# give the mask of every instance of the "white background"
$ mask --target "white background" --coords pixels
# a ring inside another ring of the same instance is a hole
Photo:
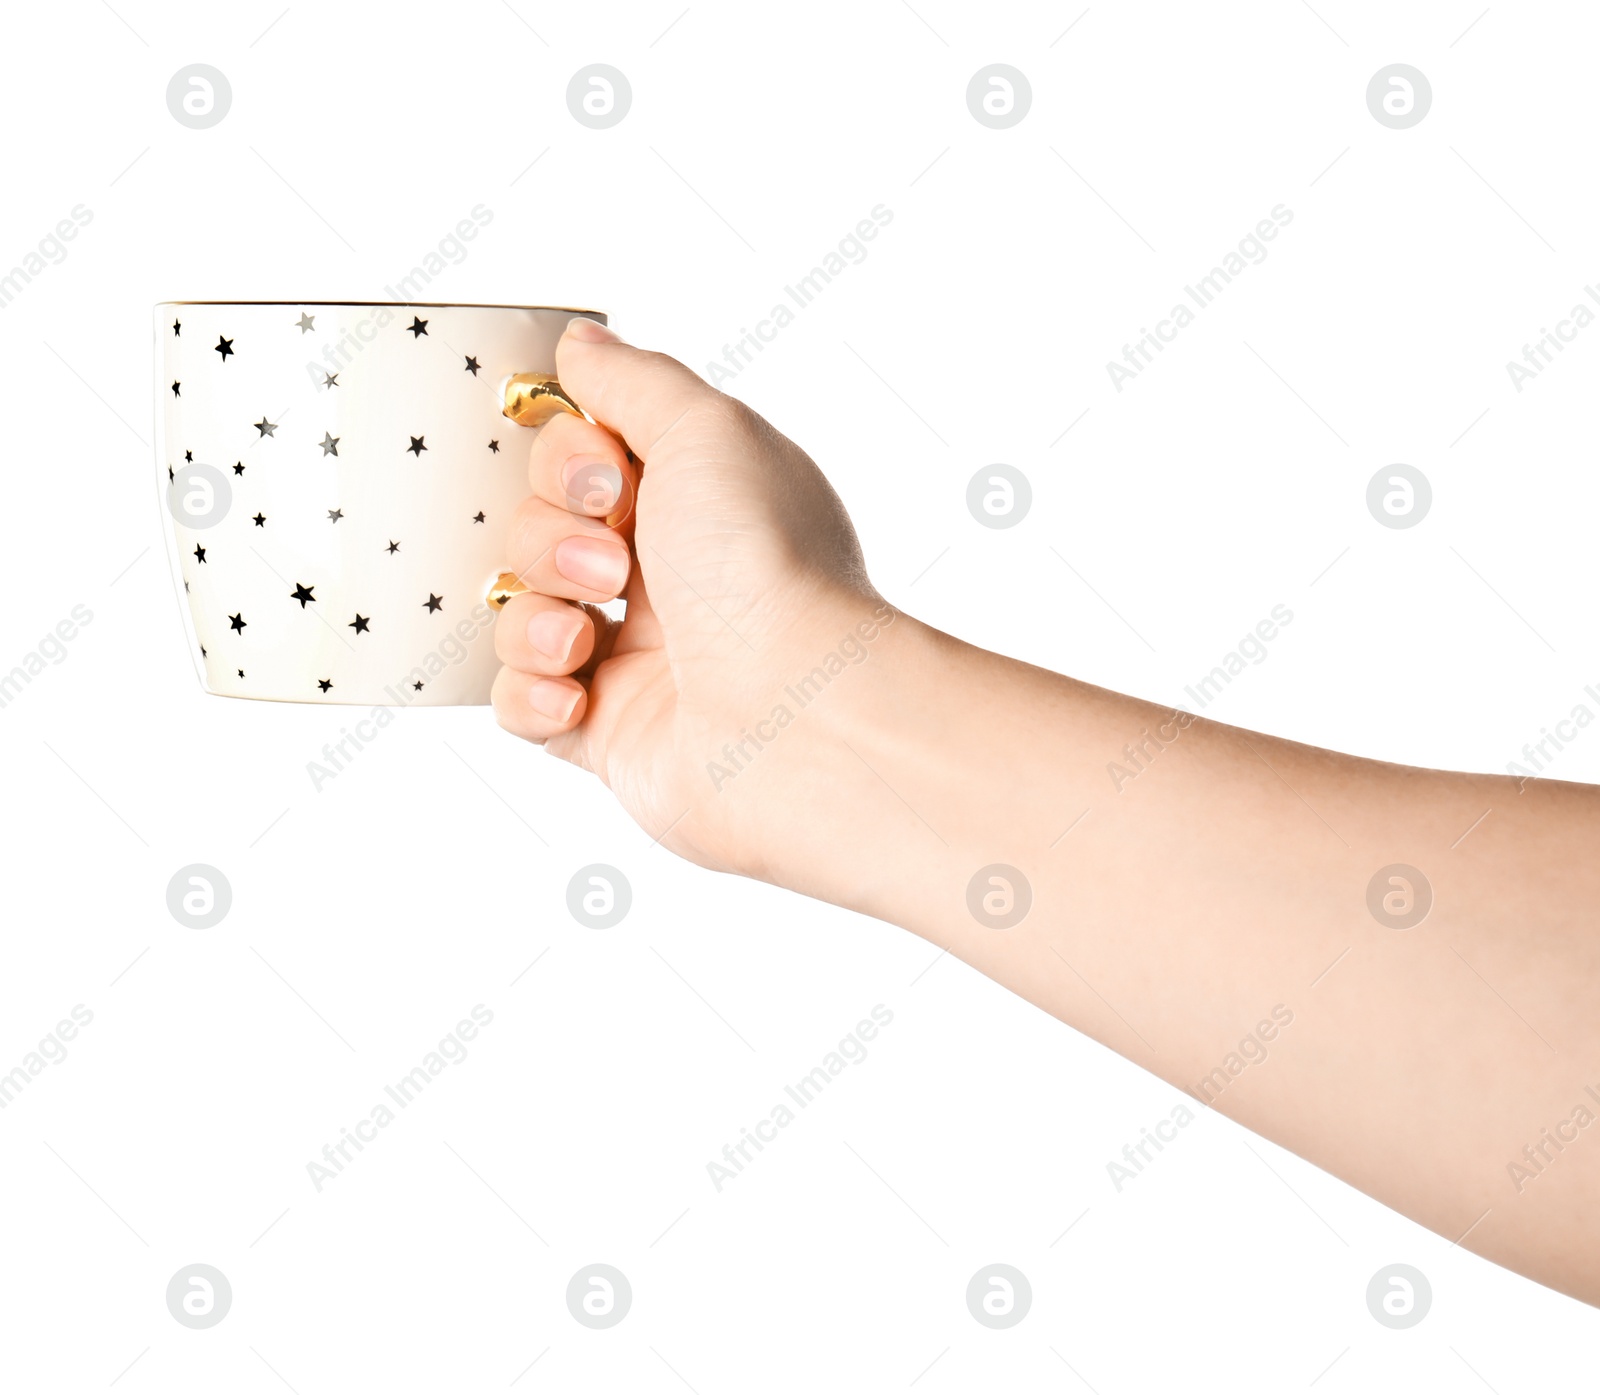
[[[8,11],[7,170],[0,262],[11,267],[80,202],[93,222],[1,312],[7,506],[0,514],[0,670],[19,662],[80,602],[94,620],[0,715],[7,826],[0,1071],[12,1067],[78,1003],[95,1021],[0,1117],[2,1383],[18,1390],[678,1390],[1237,1390],[1534,1391],[1593,1368],[1595,1312],[1478,1260],[1209,1112],[1119,1194],[1105,1166],[1184,1097],[899,930],[674,862],[621,814],[601,786],[500,732],[485,709],[409,711],[318,794],[305,771],[351,710],[215,700],[197,688],[160,545],[150,441],[150,305],[164,298],[379,299],[480,202],[494,219],[427,299],[601,305],[624,335],[703,368],[880,203],[894,212],[882,236],[729,386],[815,455],[856,516],[876,582],[894,603],[965,638],[1121,690],[1172,703],[1278,603],[1295,620],[1210,711],[1225,720],[1379,758],[1496,771],[1600,681],[1593,639],[1596,327],[1519,394],[1504,367],[1598,280],[1593,9],[1460,3],[1037,4],[604,5],[180,4],[74,2]],[[719,1195],[705,1167],[879,1002],[895,1014],[869,1054]],[[319,1194],[305,1168],[479,1002],[495,1016],[461,1062]],[[1294,221],[1148,371],[1118,394],[1104,367],[1279,203]],[[609,1332],[579,1327],[563,1301],[569,1276],[596,1260],[630,1276],[634,1308]],[[623,869],[635,903],[616,930],[586,931],[566,911],[567,880],[592,861]],[[1020,1267],[1034,1288],[1029,1317],[997,1332],[967,1315],[966,1280],[991,1260]],[[1034,507],[1014,530],[984,530],[965,511],[968,478],[997,461],[1028,475]],[[192,1332],[167,1314],[167,1279],[196,1260],[229,1276],[234,1306],[219,1327]],[[1423,1269],[1435,1296],[1421,1326],[1391,1332],[1366,1311],[1367,1280],[1392,1261]],[[1397,461],[1428,475],[1435,503],[1416,529],[1380,528],[1364,506],[1368,478]],[[167,880],[194,861],[223,869],[235,902],[215,930],[186,930],[166,910]],[[563,96],[574,71],[603,61],[629,76],[633,108],[612,130],[580,127]],[[1428,74],[1433,108],[1412,130],[1387,130],[1366,109],[1367,79],[1394,61]],[[212,130],[186,130],[165,107],[168,78],[197,61],[228,75],[234,105]],[[993,61],[1028,75],[1032,110],[1010,130],[986,130],[965,107],[968,78]],[[1600,779],[1600,729],[1589,729],[1552,773]],[[1141,934],[1139,887],[1128,887],[1125,933]]]

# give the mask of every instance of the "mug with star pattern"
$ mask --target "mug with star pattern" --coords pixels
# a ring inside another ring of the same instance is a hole
[[[501,568],[508,528],[527,493],[528,429],[556,410],[579,411],[555,382],[555,343],[574,314],[606,321],[596,311],[546,307],[338,302],[182,302],[162,302],[155,310],[157,392],[156,453],[169,553],[184,594],[186,627],[204,688],[213,694],[273,700],[396,706],[486,704],[498,665],[491,632],[499,604],[523,586]]]

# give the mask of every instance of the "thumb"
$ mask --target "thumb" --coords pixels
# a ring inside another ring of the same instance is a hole
[[[557,374],[562,386],[596,421],[619,434],[636,456],[647,461],[650,450],[661,437],[695,408],[721,400],[723,396],[677,359],[629,346],[609,328],[592,319],[577,316],[569,322],[556,350]]]

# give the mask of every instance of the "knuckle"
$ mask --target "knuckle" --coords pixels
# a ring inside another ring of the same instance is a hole
[[[725,393],[712,391],[692,409],[690,417],[712,428],[753,438],[758,436],[765,421],[744,402]]]
[[[539,498],[531,497],[522,501],[514,511],[507,535],[507,547],[511,562],[520,576],[554,545],[555,537],[547,506]]]
[[[494,628],[494,648],[496,656],[503,665],[507,665],[515,658],[514,648],[515,642],[514,637],[515,625],[507,623],[508,606],[502,613],[499,621]],[[498,716],[499,706],[497,696],[495,703]]]

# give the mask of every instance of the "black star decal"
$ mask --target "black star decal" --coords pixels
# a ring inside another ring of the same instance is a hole
[[[225,362],[227,357],[233,354],[232,341],[222,337],[219,334],[219,343],[214,350],[220,353],[223,362]]]
[[[422,452],[427,449],[424,442],[424,437],[420,436],[412,436],[409,438],[411,443],[407,450],[419,457]]]
[[[391,540],[388,546],[387,550],[391,555],[399,551],[399,545],[396,541]]]
[[[465,370],[476,376],[479,372],[480,366],[475,357],[471,356],[466,356],[465,363]]]
[[[264,515],[258,512],[253,519],[255,526],[259,527],[263,527],[266,520]]]
[[[230,617],[230,627],[237,633],[241,633],[246,626],[247,622],[243,621],[241,612]]]
[[[168,465],[169,483],[175,481],[175,475],[172,467]]]
[[[338,443],[341,438],[333,438],[330,433],[325,431],[324,440],[320,443],[324,457],[329,455],[338,456]]]
[[[328,511],[330,521],[335,523],[343,517],[342,509],[337,508]]]
[[[241,475],[245,472],[245,468],[241,462],[237,462],[233,468],[235,475]]]
[[[203,658],[208,657],[208,652],[203,644],[201,647],[202,656]]]
[[[194,554],[199,564],[205,564],[206,560],[206,550],[202,545],[196,544]]]
[[[173,325],[173,330],[175,337],[181,337],[181,322],[175,318]]]
[[[437,596],[430,592],[428,600],[425,603],[425,607],[431,613],[436,612],[442,608],[442,597]]]
[[[428,321],[420,319],[414,316],[412,325],[408,327],[415,339],[427,333],[426,325]]]
[[[499,449],[500,449],[498,440],[492,440],[488,443],[488,447],[492,453],[499,453]]]
[[[485,512],[479,511],[474,517],[472,521],[476,523],[481,523],[485,522]]]
[[[175,380],[171,386],[171,389],[175,397],[181,396],[180,387],[181,389],[181,384],[179,381]]]
[[[245,678],[245,672],[241,669],[237,671],[238,677],[241,679]]]
[[[423,688],[423,684],[420,680],[413,682],[413,690],[419,691]]]
[[[192,463],[193,459],[192,451],[188,450],[184,452],[186,463]]]
[[[190,589],[190,583],[186,578],[184,581],[184,588],[187,593]]]
[[[335,373],[333,374],[325,374],[324,388],[332,388],[338,386],[337,380],[339,375]]]
[[[278,424],[272,423],[263,416],[260,422],[253,424],[260,434],[259,438],[274,435]]]
[[[330,690],[333,686],[330,680],[317,680],[318,688],[324,693]]]
[[[358,634],[369,630],[369,617],[363,617],[357,612],[355,619],[347,627],[354,628]]]
[[[297,323],[303,334],[314,330],[314,317],[303,312]]]
[[[302,583],[297,582],[295,590],[290,597],[300,602],[303,611],[308,602],[314,602],[316,598],[313,593],[315,587],[307,587]]]

